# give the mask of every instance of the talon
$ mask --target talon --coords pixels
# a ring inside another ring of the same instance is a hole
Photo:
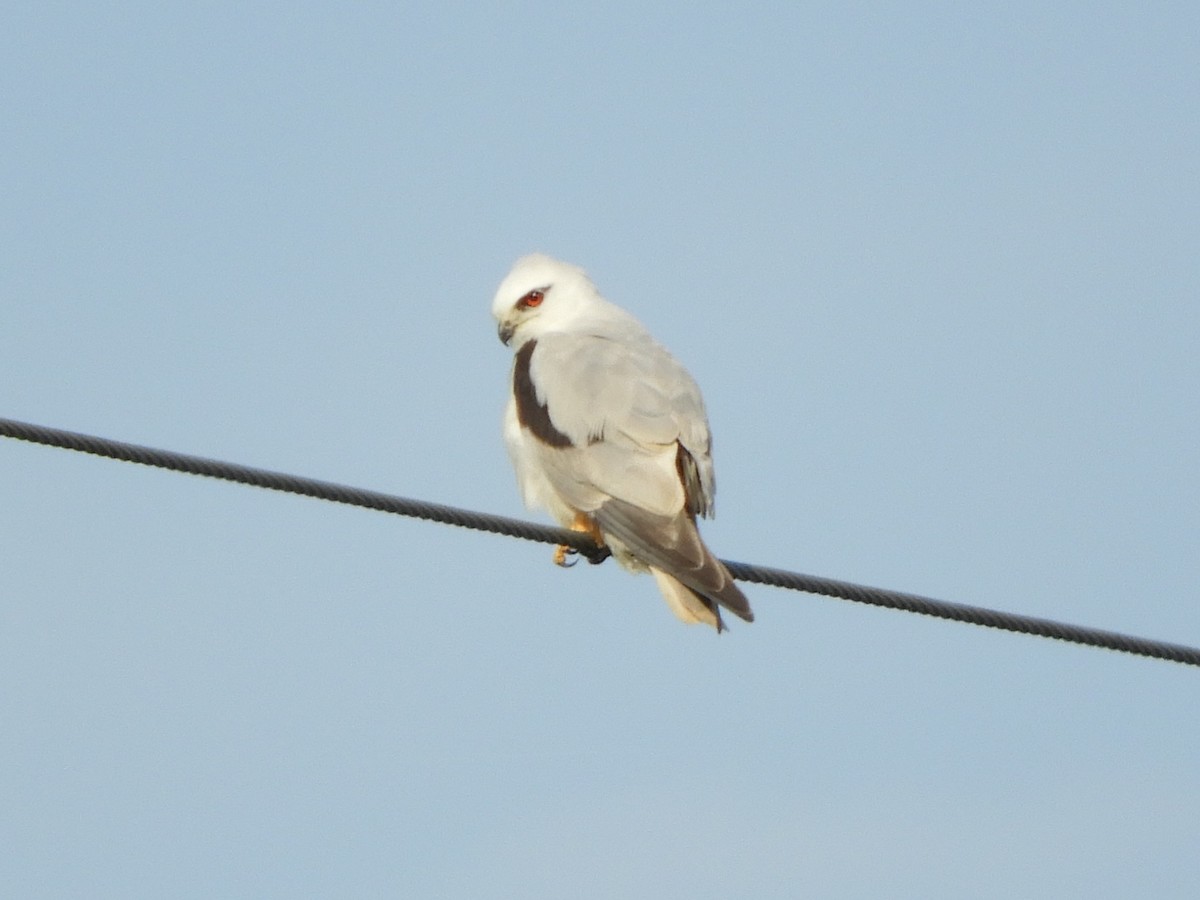
[[[556,565],[561,567],[568,568],[572,567],[576,564],[578,560],[570,557],[575,557],[578,551],[566,545],[557,545],[553,555],[553,560]]]
[[[611,555],[611,551],[605,546],[599,529],[592,518],[583,512],[576,512],[574,520],[568,528],[573,531],[588,535],[595,543],[597,548],[588,550],[581,550],[565,545],[558,545],[554,551],[553,560],[556,565],[566,568],[574,566],[578,561],[577,556],[581,554],[593,564],[598,564]]]

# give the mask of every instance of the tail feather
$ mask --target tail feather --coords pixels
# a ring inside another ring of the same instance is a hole
[[[687,624],[700,623],[711,625],[720,633],[727,628],[720,614],[720,606],[724,606],[746,621],[752,622],[754,617],[744,596],[731,579],[720,597],[710,597],[698,592],[671,575],[657,568],[650,568],[668,605],[679,619]],[[736,594],[736,600],[731,594]]]
[[[668,574],[653,567],[651,571],[667,604],[676,617],[688,624],[702,623],[715,627],[718,633],[727,629],[716,604],[712,601],[699,595]]]
[[[723,630],[724,625],[717,607],[722,606],[749,623],[754,619],[748,601],[724,565],[705,546],[692,519],[682,514],[672,517],[657,516],[620,500],[610,499],[593,514],[607,542],[626,548],[631,555],[651,569],[668,604],[684,622],[700,621]]]

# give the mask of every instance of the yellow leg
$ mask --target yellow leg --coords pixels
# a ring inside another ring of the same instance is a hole
[[[587,534],[595,541],[598,546],[603,546],[603,541],[599,529],[592,518],[583,512],[576,512],[574,520],[569,526],[570,530]],[[555,564],[562,567],[569,567],[574,565],[574,559],[568,562],[568,558],[578,552],[567,545],[559,545],[555,548],[553,559]]]

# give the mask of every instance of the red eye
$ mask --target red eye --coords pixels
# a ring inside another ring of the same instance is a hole
[[[544,289],[536,289],[529,292],[518,301],[517,306],[523,309],[537,307],[543,302],[545,295]]]

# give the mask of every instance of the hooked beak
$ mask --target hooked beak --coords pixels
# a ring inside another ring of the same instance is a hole
[[[509,344],[515,329],[513,325],[508,323],[501,323],[498,328],[498,335],[501,342],[506,346]]]

